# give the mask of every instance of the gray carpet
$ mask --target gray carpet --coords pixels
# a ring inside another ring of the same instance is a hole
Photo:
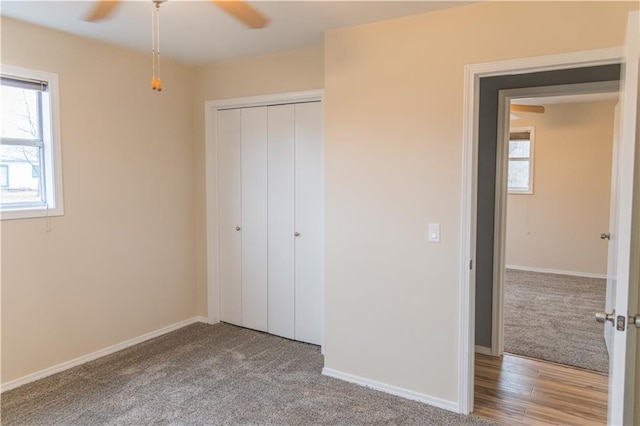
[[[588,278],[513,270],[507,270],[505,284],[504,317],[505,351],[516,354],[605,373],[608,371],[608,356],[603,335],[603,325],[596,323],[594,314],[598,311],[604,311],[606,283],[604,279]]]
[[[290,425],[332,424],[351,425],[402,424],[427,425],[492,424],[479,418],[459,415],[440,409],[322,376],[323,358],[317,347],[225,324],[211,325],[196,324],[78,367],[4,393],[1,397],[2,425],[69,425],[226,424],[267,424]]]

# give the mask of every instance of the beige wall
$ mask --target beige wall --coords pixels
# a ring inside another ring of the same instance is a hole
[[[324,54],[322,45],[250,58],[226,61],[198,67],[195,74],[194,95],[194,116],[195,158],[194,176],[196,200],[196,260],[198,315],[207,315],[206,250],[205,183],[205,158],[204,107],[205,101],[212,100],[297,91],[320,89],[324,87]]]
[[[562,2],[495,2],[462,7],[388,22],[329,31],[325,37],[326,211],[325,363],[328,368],[407,389],[454,404],[458,402],[458,326],[462,141],[463,67],[467,64],[616,46],[622,45],[627,12],[638,6],[632,3]],[[427,223],[441,223],[441,244],[427,243]],[[522,25],[522,16],[537,25]]]
[[[612,149],[615,101],[546,105],[545,114],[519,113],[520,118],[511,122],[512,127],[535,127],[534,154],[534,194],[512,194],[508,195],[506,246],[506,264],[510,265],[582,273],[605,275],[607,266],[607,242],[600,239],[600,233],[608,232],[610,197]]]
[[[59,77],[65,216],[51,218],[51,232],[45,232],[46,219],[2,221],[2,383],[192,317],[196,315],[195,269],[192,87],[193,73],[189,68],[163,60],[163,80],[165,89],[160,95],[150,90],[150,61],[148,56],[35,26],[2,17],[2,63],[57,73]]]

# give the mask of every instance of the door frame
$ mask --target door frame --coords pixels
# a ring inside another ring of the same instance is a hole
[[[324,90],[311,90],[307,91],[288,92],[258,96],[230,98],[206,101],[204,105],[205,133],[205,182],[206,204],[206,271],[207,293],[207,320],[210,325],[220,322],[219,251],[218,213],[219,209],[217,164],[218,158],[217,123],[217,114],[219,110],[249,107],[265,106],[318,101],[324,102]]]
[[[508,162],[507,149],[510,130],[510,111],[508,107],[512,99],[545,97],[569,95],[603,93],[618,93],[620,88],[620,81],[605,81],[601,82],[583,83],[561,85],[511,89],[504,89],[499,91],[498,121],[495,204],[494,227],[493,283],[491,356],[502,356],[504,349],[504,300],[506,256],[507,199],[508,195],[507,174]],[[615,158],[611,160],[615,163]]]
[[[459,412],[469,414],[473,411],[474,395],[475,329],[475,269],[474,264],[476,248],[477,188],[477,173],[480,85],[480,78],[503,75],[524,74],[537,72],[615,64],[623,62],[624,52],[622,47],[611,48],[493,62],[465,65],[464,74],[463,125],[461,225],[461,242],[459,300],[458,365],[459,363],[458,389]]]

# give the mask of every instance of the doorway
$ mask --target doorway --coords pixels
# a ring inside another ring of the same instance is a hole
[[[499,319],[492,332],[497,334],[499,356],[503,352],[607,374],[609,359],[601,326],[593,320],[593,313],[605,310],[609,218],[615,113],[618,96],[618,82],[566,86],[545,90],[541,96],[538,89],[506,90],[500,96],[511,102],[511,108],[504,101],[507,114],[498,145],[501,160],[498,164],[497,202],[496,229],[494,292],[500,292],[494,308]]]
[[[623,53],[622,49],[606,49],[597,51],[581,52],[465,66],[465,118],[463,122],[463,154],[462,244],[465,249],[460,264],[461,271],[460,342],[460,383],[459,390],[460,412],[471,413],[473,408],[475,357],[476,349],[483,348],[490,352],[498,348],[495,344],[496,335],[491,333],[493,320],[493,298],[498,296],[493,291],[493,255],[496,153],[499,90],[530,87],[585,83],[597,81],[612,81],[618,79]],[[490,214],[482,211],[481,202]],[[490,246],[482,248],[488,240]],[[489,177],[484,183],[482,177]],[[484,288],[481,282],[488,283]]]
[[[499,90],[496,154],[493,256],[492,344],[491,355],[498,357],[490,366],[495,369],[492,383],[486,360],[479,356],[476,363],[478,374],[476,381],[478,412],[482,413],[499,403],[508,406],[512,389],[504,390],[505,377],[511,377],[509,386],[525,391],[530,388],[530,395],[553,394],[555,387],[564,389],[552,398],[532,398],[526,402],[522,418],[537,421],[551,420],[604,422],[606,418],[607,373],[608,357],[601,328],[593,321],[593,312],[604,309],[607,244],[598,247],[600,232],[608,230],[609,191],[611,178],[615,99],[619,82],[599,82]],[[573,400],[572,419],[562,417],[569,408],[555,405],[559,400],[563,406]],[[505,400],[493,401],[485,396],[487,392],[498,391]],[[548,361],[597,372],[577,371],[557,365],[549,366]],[[591,99],[603,101],[597,104],[561,102]],[[548,379],[531,383],[530,371]],[[520,103],[520,115],[511,113],[510,104]],[[586,399],[583,390],[585,383],[595,383]],[[547,362],[533,362],[530,358],[536,358]]]
[[[459,382],[460,412],[467,413],[473,411],[475,357],[473,349],[478,336],[474,332],[478,327],[476,303],[482,293],[474,265],[480,268],[480,233],[493,236],[493,223],[488,223],[490,232],[482,226],[480,207],[481,201],[493,209],[495,200],[482,186],[482,167],[495,173],[495,158],[485,152],[483,157],[483,139],[493,132],[495,137],[497,118],[483,129],[482,116],[497,112],[496,96],[485,96],[481,81],[505,77],[510,84],[522,77],[553,72],[602,69],[603,65],[624,64],[619,125],[619,143],[616,149],[615,190],[612,202],[611,240],[608,259],[612,259],[607,272],[607,299],[611,301],[611,311],[596,314],[594,319],[605,324],[605,337],[611,348],[608,379],[607,422],[615,424],[627,423],[633,419],[635,375],[635,333],[628,333],[627,322],[637,324],[637,318],[627,312],[636,310],[637,286],[637,270],[633,255],[638,247],[634,229],[637,224],[635,190],[638,184],[638,165],[633,165],[638,152],[637,116],[639,108],[640,60],[639,15],[634,12],[629,15],[625,46],[621,49],[606,49],[465,66],[465,87],[463,131],[463,154],[462,243],[460,294],[460,378]],[[495,333],[489,333],[492,351],[494,346]],[[582,81],[610,81],[621,78],[613,74],[609,80],[592,80]],[[493,249],[482,254],[493,256]],[[488,217],[492,221],[496,218],[494,212]],[[498,292],[491,292],[490,301]],[[551,81],[547,85],[559,84]]]
[[[476,219],[475,278],[476,297],[475,306],[475,345],[479,352],[499,356],[502,352],[500,330],[501,312],[493,308],[500,306],[501,288],[493,288],[502,281],[500,277],[504,256],[504,246],[497,241],[503,235],[504,217],[506,210],[506,195],[496,183],[505,181],[506,165],[504,155],[504,149],[498,150],[498,141],[503,142],[509,125],[508,112],[504,106],[508,99],[526,96],[534,90],[538,96],[548,96],[574,93],[591,93],[601,85],[605,86],[617,84],[620,73],[620,64],[609,65],[490,77],[480,79],[480,95],[479,104]]]

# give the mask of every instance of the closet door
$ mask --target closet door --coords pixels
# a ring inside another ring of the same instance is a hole
[[[242,222],[241,213],[241,130],[240,109],[219,111],[217,118],[218,155],[219,227],[219,243],[220,247],[219,258],[220,308],[220,317],[222,321],[242,326],[241,291],[241,232],[239,228]]]
[[[277,335],[293,339],[294,335],[294,190],[294,104],[268,107],[268,320],[268,332]]]
[[[242,197],[242,326],[262,331],[267,331],[268,318],[267,293],[267,144],[267,107],[257,107],[255,108],[245,108],[241,110]]]
[[[323,157],[322,104],[319,102],[295,104],[295,231],[299,234],[295,239],[295,339],[309,343],[322,344],[323,326],[323,235],[324,231],[323,196]]]

